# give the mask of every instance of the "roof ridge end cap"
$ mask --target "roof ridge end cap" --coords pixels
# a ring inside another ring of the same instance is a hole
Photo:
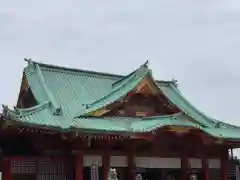
[[[148,68],[149,62],[149,60],[146,60],[145,63],[140,66],[140,67],[144,67]]]
[[[35,62],[30,58],[24,58],[24,62],[25,61],[29,64],[27,65],[32,65],[37,63]]]

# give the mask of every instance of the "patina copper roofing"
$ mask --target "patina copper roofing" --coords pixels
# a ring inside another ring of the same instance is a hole
[[[38,105],[34,107],[26,109],[20,109],[16,108],[12,110],[4,106],[4,116],[14,122],[28,124],[32,126],[51,127],[64,131],[77,130],[90,132],[113,132],[117,133],[124,132],[133,133],[138,132],[146,132],[153,131],[159,128],[167,126],[181,126],[197,128],[212,136],[219,138],[225,138],[235,140],[240,140],[240,127],[235,126],[221,122],[210,117],[199,111],[198,109],[185,99],[178,88],[175,80],[171,81],[155,81],[147,63],[145,63],[129,74],[125,76],[97,72],[84,70],[74,69],[40,63],[28,60],[28,65],[24,70],[28,83],[36,100]],[[166,116],[148,117],[96,117],[88,116],[89,112],[95,111],[108,105],[120,99],[125,96],[140,84],[146,76],[151,77],[156,86],[168,99],[169,101],[180,109],[181,113]],[[189,121],[185,119],[192,119],[195,121]]]

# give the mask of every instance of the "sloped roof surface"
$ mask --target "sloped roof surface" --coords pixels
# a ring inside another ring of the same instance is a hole
[[[129,92],[133,90],[146,76],[151,76],[151,70],[149,70],[146,63],[128,75],[122,76],[96,72],[91,71],[71,69],[29,61],[28,65],[24,70],[29,85],[39,105],[35,107],[27,109],[20,109],[10,110],[5,107],[5,115],[16,122],[32,125],[51,127],[59,128],[63,130],[68,130],[74,128],[83,130],[100,131],[133,132],[140,132],[151,131],[157,128],[165,126],[186,126],[199,128],[211,135],[222,138],[226,137],[234,139],[240,138],[240,128],[212,119],[201,112],[186,100],[173,81],[155,81],[156,85],[172,103],[182,110],[183,115],[177,115],[147,118],[139,118],[119,117],[105,118],[87,117],[83,115],[103,107],[123,97]],[[182,121],[181,117],[192,119],[200,123],[191,123],[194,121]]]

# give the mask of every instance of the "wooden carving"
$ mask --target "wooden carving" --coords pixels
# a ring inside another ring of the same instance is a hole
[[[113,104],[113,105],[108,107],[109,110],[110,111],[103,116],[123,116],[133,117],[154,116],[158,116],[171,114],[176,113],[176,110],[171,108],[169,105],[169,102],[165,99],[160,100],[162,98],[155,95],[143,94],[137,93],[132,95],[130,96],[132,97],[125,98],[124,102],[120,103],[122,104],[117,103]],[[117,106],[114,105],[118,104]]]

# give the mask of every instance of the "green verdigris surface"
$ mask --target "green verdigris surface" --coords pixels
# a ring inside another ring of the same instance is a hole
[[[147,76],[153,77],[151,71],[145,64],[126,76],[115,75],[90,71],[73,69],[43,64],[35,62],[29,61],[27,66],[24,70],[29,85],[38,104],[37,106],[26,109],[17,109],[11,110],[5,107],[4,110],[4,115],[16,123],[22,123],[29,126],[39,126],[49,128],[54,128],[63,131],[83,131],[94,133],[122,133],[129,134],[138,132],[149,132],[161,127],[174,126],[194,127],[199,129],[214,137],[236,140],[240,140],[240,128],[211,118],[201,112],[184,98],[174,81],[154,81],[161,92],[163,92],[170,102],[182,110],[181,113],[168,116],[146,117],[141,118],[119,117],[93,117],[87,116],[89,112],[99,109],[116,101],[127,95],[127,93],[131,91],[140,84],[143,79]]]

